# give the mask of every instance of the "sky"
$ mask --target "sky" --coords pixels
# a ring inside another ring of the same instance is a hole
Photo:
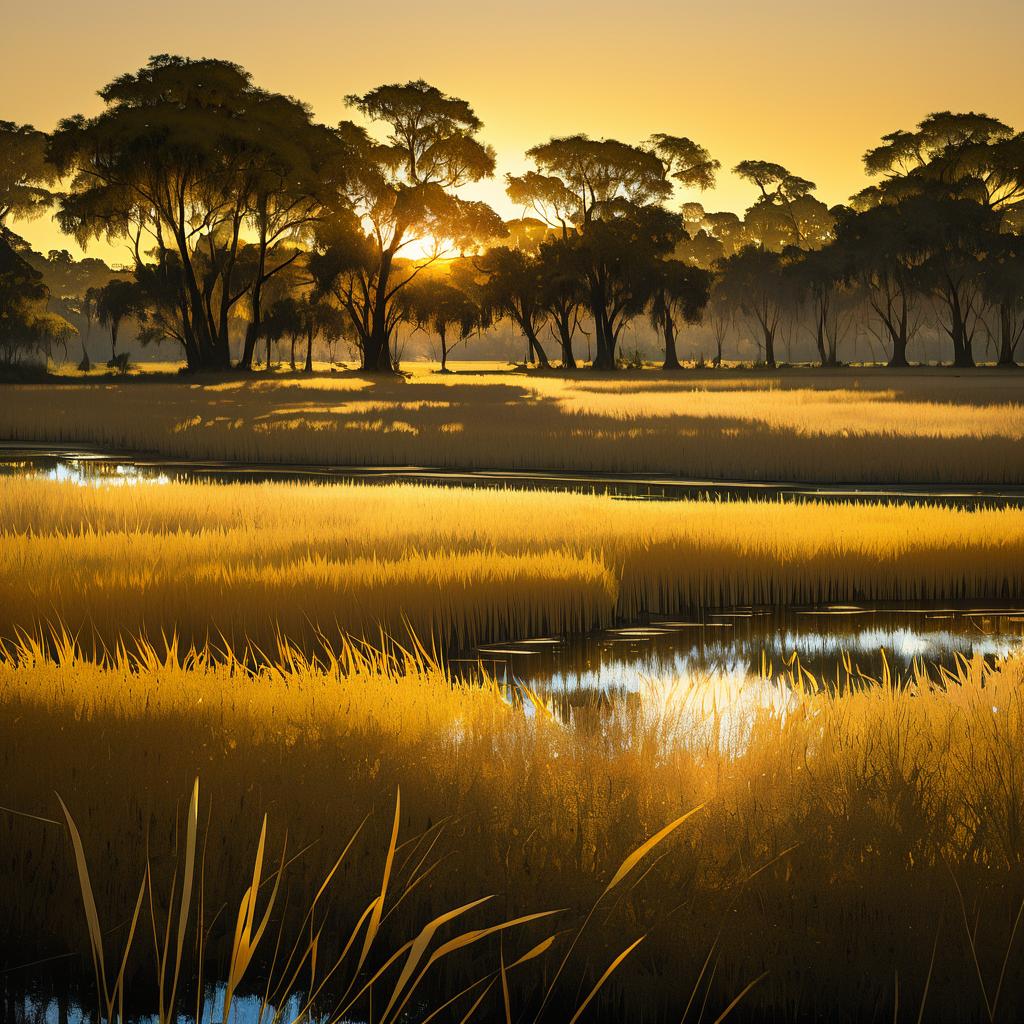
[[[979,110],[1024,130],[1024,90],[1020,82],[1020,40],[1024,34],[1023,0],[862,0],[858,4],[805,0],[632,1],[564,0],[440,0],[404,4],[352,3],[348,0],[206,0],[89,2],[53,0],[47,4],[16,3],[4,14],[5,58],[0,64],[0,117],[51,130],[62,116],[100,111],[96,90],[121,73],[137,69],[154,53],[226,58],[246,66],[259,86],[302,98],[328,124],[349,116],[342,97],[388,82],[421,78],[471,102],[485,126],[481,137],[498,151],[498,176],[467,193],[491,202],[505,217],[519,215],[503,195],[502,175],[524,169],[524,150],[553,136],[581,133],[639,143],[655,132],[689,136],[708,148],[724,167],[714,192],[679,195],[714,209],[744,210],[754,198],[751,187],[728,172],[740,159],[770,159],[817,183],[820,198],[832,205],[866,185],[860,158],[886,131],[910,127],[934,109]],[[47,218],[16,227],[39,249],[76,246]],[[100,246],[89,252],[117,261],[117,254]]]

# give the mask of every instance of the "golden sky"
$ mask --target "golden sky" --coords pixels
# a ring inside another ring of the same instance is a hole
[[[4,15],[4,61],[0,63],[0,117],[51,129],[61,116],[98,111],[97,88],[160,52],[231,59],[250,69],[259,85],[307,100],[321,120],[335,122],[346,115],[342,96],[387,82],[421,77],[471,102],[486,126],[482,137],[499,151],[499,178],[474,190],[508,217],[516,213],[503,197],[500,175],[523,168],[523,150],[554,135],[580,132],[638,142],[657,131],[689,136],[708,147],[727,169],[744,158],[771,159],[818,183],[821,199],[839,203],[864,185],[860,155],[886,131],[911,126],[933,109],[982,110],[1024,129],[1024,92],[1020,78],[1020,42],[1024,34],[1024,0],[862,0],[857,4],[804,0],[703,0],[699,3],[647,0],[572,2],[557,0],[437,0],[403,4],[353,3],[348,0],[179,0],[175,3],[57,0],[48,4],[13,3]],[[753,191],[725,170],[713,193],[686,195],[712,209],[745,209]],[[39,249],[68,245],[48,218],[20,228]]]

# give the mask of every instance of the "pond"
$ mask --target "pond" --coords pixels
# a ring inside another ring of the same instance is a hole
[[[502,683],[519,683],[554,697],[561,704],[586,703],[598,695],[638,692],[648,680],[719,674],[740,678],[758,674],[765,665],[778,676],[793,653],[822,686],[834,686],[846,679],[846,657],[852,674],[880,680],[888,670],[894,677],[911,675],[916,663],[938,681],[938,666],[954,670],[959,657],[983,656],[989,662],[1024,647],[1024,607],[990,606],[831,606],[815,608],[769,609],[741,608],[705,613],[687,620],[653,618],[643,624],[619,627],[580,637],[545,637],[485,645],[450,660],[455,673],[469,679],[482,669]]]
[[[419,483],[437,486],[569,491],[607,495],[624,500],[690,500],[703,498],[733,500],[829,500],[998,507],[1024,505],[1024,487],[967,487],[939,488],[920,485],[822,485],[778,482],[689,480],[650,474],[625,476],[608,474],[548,473],[513,471],[462,471],[428,467],[334,467],[279,464],[242,464],[132,455],[50,445],[0,442],[0,476],[31,476],[87,484],[117,486],[145,483],[161,484],[171,481],[207,481],[225,483],[282,481],[320,483]]]

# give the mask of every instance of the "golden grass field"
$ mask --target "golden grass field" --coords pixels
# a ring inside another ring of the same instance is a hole
[[[4,476],[0,493],[0,1017],[53,1019],[44,1004],[27,1013],[23,986],[55,971],[63,1024],[71,1001],[92,1008],[89,950],[101,936],[112,978],[128,933],[136,938],[124,967],[130,1011],[157,1012],[161,1024],[195,1007],[198,978],[227,980],[240,1001],[278,977],[298,991],[338,956],[356,979],[396,949],[393,967],[366,997],[324,1019],[396,1024],[401,1020],[540,1022],[906,1021],[999,1022],[1024,1019],[1024,989],[1016,980],[1024,939],[1024,653],[989,667],[980,659],[824,690],[795,662],[756,674],[722,673],[646,680],[639,693],[594,695],[556,706],[533,692],[456,680],[433,656],[484,641],[581,633],[619,621],[712,608],[883,602],[1019,601],[1024,598],[1024,509],[826,501],[624,501],[598,494],[386,484],[140,482],[119,487]],[[1016,375],[985,371],[694,372],[556,376],[476,368],[444,377],[417,366],[407,379],[382,381],[342,373],[193,381],[150,374],[4,387],[0,393],[0,439],[63,443],[248,464],[405,465],[935,486],[1024,484],[1024,407]],[[263,909],[310,953],[293,981],[270,935],[250,949]],[[421,978],[414,967],[462,928],[472,937],[432,967],[404,1010],[387,995]],[[430,1011],[468,986],[477,1005]],[[197,898],[177,935],[187,877]],[[414,653],[389,656],[389,637]]]
[[[616,954],[643,935],[643,943],[602,989],[587,1020],[643,1020],[683,1018],[713,1020],[755,978],[736,1019],[1019,1020],[1022,993],[1005,971],[1016,962],[1024,884],[1024,658],[990,669],[966,661],[937,688],[924,677],[830,694],[784,679],[714,677],[654,681],[638,699],[593,705],[562,721],[490,687],[459,685],[427,661],[404,667],[345,648],[337,661],[311,664],[297,654],[257,672],[205,656],[119,655],[99,665],[65,640],[53,656],[31,646],[8,647],[0,666],[0,804],[21,813],[0,813],[0,933],[20,936],[22,957],[88,949],[73,863],[54,792],[64,797],[81,833],[101,919],[113,925],[105,943],[118,952],[148,857],[157,894],[169,887],[193,776],[202,778],[204,949],[228,945],[237,895],[251,871],[262,814],[270,817],[266,873],[269,886],[287,831],[289,900],[278,899],[275,914],[300,920],[320,882],[366,814],[371,816],[344,863],[324,926],[323,957],[379,887],[398,788],[401,792],[400,900],[387,902],[381,935],[394,947],[446,909],[492,893],[485,920],[558,909],[539,934],[559,937],[537,966],[547,984],[579,923],[629,853],[673,819],[698,807],[596,912],[573,949],[573,968],[544,1020],[564,1020]],[[450,993],[499,964],[494,945],[440,972],[431,991]],[[511,981],[512,1007],[536,1007],[537,974],[530,969]],[[529,949],[539,933],[529,929],[502,942],[505,962]],[[130,970],[137,991],[153,970],[144,940]],[[479,1019],[505,1020],[496,992]],[[195,935],[188,931],[185,960],[194,957]]]
[[[101,488],[41,479],[9,478],[0,487],[0,637],[60,622],[87,642],[113,645],[120,637],[178,635],[187,644],[254,642],[272,654],[278,634],[309,649],[351,634],[379,640],[381,630],[401,640],[411,631],[425,642],[463,648],[479,641],[587,631],[623,619],[711,606],[812,604],[842,601],[926,601],[1018,599],[1024,596],[1024,509],[977,509],[821,502],[619,501],[607,496],[533,491],[454,489],[413,485],[214,484],[173,483]]]
[[[444,377],[417,363],[404,379],[381,380],[348,373],[254,375],[240,379],[180,379],[146,373],[124,379],[63,377],[59,383],[4,386],[0,408],[0,439],[63,442],[184,458],[337,466],[407,466],[619,473],[658,473],[702,479],[771,481],[990,484],[1024,484],[1024,391],[1018,374],[991,370],[849,370],[773,373],[738,370],[690,371],[672,377],[650,371],[601,376],[582,371],[569,376],[503,371],[467,363]]]

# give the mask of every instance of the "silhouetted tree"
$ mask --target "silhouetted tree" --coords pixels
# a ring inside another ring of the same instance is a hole
[[[913,270],[913,280],[919,289],[936,300],[943,311],[942,324],[953,345],[953,366],[970,367],[975,365],[973,345],[984,307],[983,268],[980,260],[996,230],[998,216],[987,207],[970,200],[923,194],[908,198],[899,203],[902,215],[909,221],[912,243],[920,259]]]
[[[100,289],[96,297],[95,312],[97,320],[111,332],[111,367],[118,362],[117,344],[120,328],[125,319],[141,319],[145,316],[146,306],[144,296],[137,283],[115,279]]]
[[[869,175],[882,177],[882,184],[865,189],[858,197],[863,205],[874,204],[883,194],[895,200],[918,193],[925,187],[945,189],[1004,213],[1024,206],[1024,133],[1016,133],[1001,121],[983,113],[942,111],[928,115],[913,131],[898,130],[883,136],[882,144],[866,152],[863,165]]]
[[[1016,366],[1016,354],[1024,333],[1024,238],[1018,235],[1000,234],[991,240],[982,273],[982,289],[986,299],[994,311],[998,329],[998,365],[1004,367]]]
[[[671,259],[655,263],[651,271],[651,295],[649,311],[652,325],[663,335],[665,350],[663,369],[672,370],[680,368],[676,347],[676,336],[680,323],[699,323],[710,296],[712,277],[711,272]]]
[[[747,210],[744,227],[748,241],[774,251],[781,251],[788,246],[804,249],[820,248],[831,240],[835,219],[825,204],[811,195],[816,186],[813,182],[795,175],[781,165],[761,160],[747,160],[739,163],[734,169],[734,173],[758,187],[760,194],[754,204]]]
[[[559,237],[550,239],[541,245],[539,252],[539,304],[548,315],[561,347],[561,365],[563,369],[575,369],[577,365],[573,344],[581,310],[585,305],[586,297],[577,249],[571,240]]]
[[[549,369],[550,363],[538,335],[548,314],[542,302],[543,272],[539,258],[517,249],[501,246],[490,249],[472,262],[480,275],[478,294],[480,307],[487,319],[508,318],[519,328],[527,342],[527,363],[535,358],[541,369]]]
[[[470,336],[480,320],[480,309],[463,290],[452,283],[448,275],[427,274],[420,277],[403,292],[402,299],[406,318],[420,329],[433,332],[438,338],[441,353],[440,372],[447,373],[447,358],[452,347]],[[449,344],[449,334],[454,329],[458,329],[458,340],[453,344]]]
[[[631,306],[632,288],[624,283],[624,249],[636,235],[636,212],[644,207],[662,202],[673,190],[664,163],[654,151],[613,140],[593,140],[583,135],[555,139],[534,147],[526,154],[537,165],[537,171],[508,179],[508,192],[513,201],[529,206],[550,224],[561,226],[565,238],[574,230],[591,315],[594,321],[596,349],[593,368],[607,370],[616,368],[616,342]]]
[[[811,327],[821,366],[838,366],[838,322],[835,309],[844,278],[844,269],[840,250],[835,245],[823,248],[806,251],[792,247],[784,253],[786,260],[783,270],[791,294],[797,297],[797,303],[810,305]]]
[[[260,250],[299,230],[310,218],[310,194],[318,187],[313,168],[339,165],[344,142],[337,133],[311,125],[307,110],[295,101],[258,90],[242,67],[223,61],[190,59],[161,55],[135,73],[123,75],[99,92],[107,108],[95,118],[75,117],[62,121],[51,140],[48,155],[62,175],[73,176],[69,192],[61,200],[58,221],[84,245],[97,236],[131,239],[137,268],[148,260],[151,247],[165,272],[164,286],[177,286],[181,313],[178,333],[190,368],[226,369],[230,364],[229,324],[238,303],[276,269],[256,259],[244,275],[239,266],[245,226],[255,229]],[[258,322],[259,299],[253,307]]]
[[[368,225],[363,248],[346,271],[349,281],[340,286],[342,304],[349,310],[361,344],[364,371],[392,371],[391,335],[398,318],[394,312],[397,295],[424,268],[451,250],[461,251],[506,233],[502,222],[486,204],[459,199],[453,189],[490,176],[494,169],[494,152],[475,138],[483,126],[467,101],[448,96],[422,80],[401,85],[383,85],[361,96],[348,96],[347,101],[370,120],[383,123],[388,133],[385,143],[377,143],[354,125],[342,126],[358,154],[360,170],[347,185],[346,195],[360,223]],[[422,258],[398,264],[404,254],[427,242],[432,250]]]
[[[894,203],[868,209],[841,220],[837,228],[836,255],[845,279],[863,287],[869,305],[881,323],[890,351],[888,366],[896,368],[908,367],[907,350],[916,329],[914,279],[919,257],[919,249],[910,223],[904,209]]]
[[[51,341],[65,341],[76,333],[74,327],[64,318],[47,310],[48,290],[43,281],[42,274],[31,266],[4,236],[0,233],[0,365],[13,366],[33,351],[47,352]]]
[[[719,279],[717,286],[719,297],[756,325],[761,337],[765,364],[772,369],[776,366],[775,341],[786,303],[787,291],[781,254],[749,245],[734,255],[723,260],[719,267]]]

